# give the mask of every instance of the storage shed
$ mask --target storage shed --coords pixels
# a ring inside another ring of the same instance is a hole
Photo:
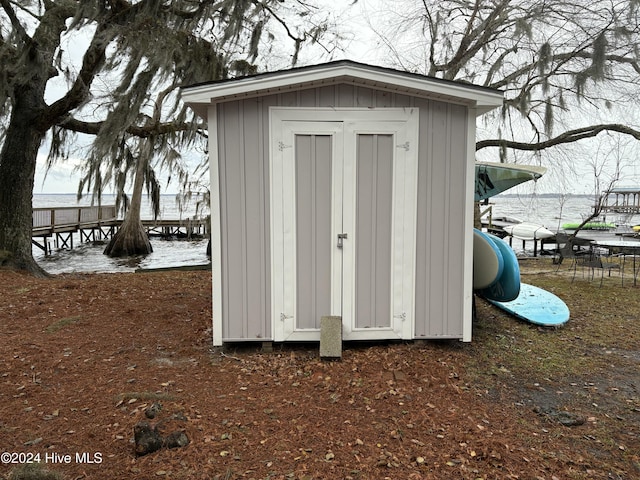
[[[236,341],[320,341],[320,318],[328,315],[341,317],[343,340],[422,339],[454,338],[471,341],[474,172],[476,117],[502,104],[501,91],[348,61],[335,62],[191,86],[182,91],[184,101],[208,122],[211,183],[213,302],[213,345]]]

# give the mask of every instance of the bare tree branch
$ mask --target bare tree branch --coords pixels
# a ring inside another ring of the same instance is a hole
[[[134,125],[129,126],[125,131],[129,135],[144,139],[153,136],[161,135],[183,131],[198,130],[207,128],[206,124],[202,123],[184,122],[180,123],[176,122],[159,122],[157,123],[142,126]],[[78,120],[69,116],[59,123],[60,127],[73,132],[94,135],[99,135],[104,122],[89,122]]]
[[[112,37],[107,34],[108,29],[103,27],[97,30],[83,59],[83,63],[80,71],[74,83],[67,93],[60,99],[49,106],[44,115],[52,123],[57,122],[57,119],[80,106],[87,100],[90,86],[104,63],[106,57],[105,52]]]
[[[32,40],[21,23],[16,14],[9,0],[0,0],[0,4],[9,18],[12,26],[16,31],[20,37],[22,41],[26,44],[31,44]]]
[[[543,141],[532,143],[501,139],[482,140],[476,143],[476,151],[490,147],[508,148],[517,150],[528,151],[538,151],[564,144],[576,142],[588,138],[592,138],[605,131],[615,132],[631,136],[637,140],[640,140],[640,131],[624,125],[618,124],[601,124],[567,131],[553,138]]]

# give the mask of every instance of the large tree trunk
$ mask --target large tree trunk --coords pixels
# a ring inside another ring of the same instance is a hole
[[[35,101],[31,96],[32,92],[25,92],[14,107],[0,156],[0,265],[11,268],[25,270],[37,276],[47,276],[46,272],[33,260],[31,239],[32,225],[32,203],[35,171],[38,151],[45,134],[38,126],[38,108],[34,105]]]
[[[120,257],[136,255],[145,255],[151,253],[153,249],[151,244],[140,219],[135,219],[131,216],[127,215],[120,228],[112,238],[103,253],[111,257]]]
[[[67,29],[66,20],[75,14],[76,6],[71,2],[45,2],[45,13],[40,17],[33,37],[29,37],[26,30],[15,26],[19,21],[12,8],[11,2],[2,1],[2,9],[10,19],[14,30],[11,34],[11,43],[16,42],[15,50],[3,44],[4,62],[2,68],[7,70],[3,86],[8,89],[11,114],[0,154],[0,265],[27,271],[38,276],[49,276],[33,259],[31,238],[32,230],[32,206],[34,179],[38,152],[47,131],[68,112],[78,107],[87,97],[91,80],[103,60],[106,43],[102,38],[95,46],[93,40],[90,48],[92,61],[85,61],[77,81],[67,95],[59,100],[50,109],[45,102],[44,97],[47,81],[58,73],[53,66],[55,54],[59,46],[61,33]]]
[[[143,255],[151,253],[153,249],[141,221],[141,207],[144,177],[144,173],[146,169],[146,158],[144,153],[139,160],[137,165],[131,202],[122,225],[110,241],[103,253],[111,257],[120,257],[134,255]]]

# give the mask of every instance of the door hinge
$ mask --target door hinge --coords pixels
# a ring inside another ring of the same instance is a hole
[[[280,321],[284,322],[285,321],[288,319],[293,318],[293,315],[286,315],[285,313],[281,312],[280,317]]]
[[[281,141],[278,142],[278,147],[279,151],[282,151],[287,148],[291,148],[293,146],[291,145],[287,145]]]
[[[397,148],[402,148],[406,151],[409,151],[410,149],[410,143],[411,142],[407,141],[403,144],[396,145]]]
[[[348,238],[346,237],[348,237],[347,233],[340,233],[339,235],[338,233],[338,238],[337,247],[339,248],[343,248],[343,240]]]

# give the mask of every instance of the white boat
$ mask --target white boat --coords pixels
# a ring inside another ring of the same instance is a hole
[[[525,221],[517,217],[515,217],[503,215],[504,216],[493,216],[492,218],[492,222],[501,222],[506,225],[507,224],[517,224],[522,223]]]
[[[487,199],[505,191],[519,184],[532,180],[536,180],[542,176],[546,171],[545,167],[525,165],[490,162],[484,162],[476,161],[475,166],[475,201],[479,201]]]
[[[534,240],[539,240],[553,237],[554,233],[541,225],[529,222],[524,222],[517,224],[503,227],[503,229],[508,235],[518,239],[527,241]]]
[[[483,219],[483,226],[490,227],[493,229],[503,229],[506,227],[521,223],[525,220],[520,219],[520,218],[508,216],[492,216],[488,221]]]

